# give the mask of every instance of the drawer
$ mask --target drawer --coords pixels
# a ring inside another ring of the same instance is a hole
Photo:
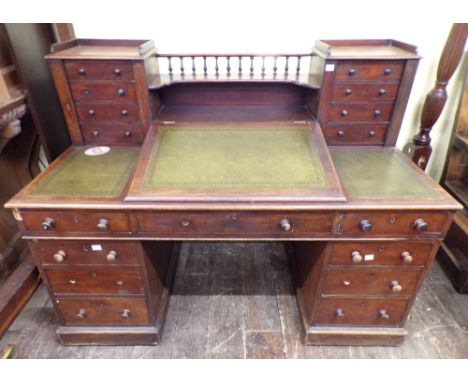
[[[314,323],[320,325],[333,325],[380,326],[392,326],[399,325],[404,318],[409,301],[405,299],[362,299],[352,298],[348,299],[322,298],[318,304]]]
[[[339,81],[359,80],[382,81],[397,81],[401,79],[404,68],[404,61],[342,61],[337,65],[336,72],[336,80]]]
[[[435,235],[440,236],[445,234],[451,221],[449,213],[441,212],[387,212],[369,212],[347,213],[341,214],[338,230],[338,234],[358,236],[358,237],[408,235],[417,235],[422,236]]]
[[[143,294],[144,290],[143,283],[139,269],[131,268],[110,269],[106,268],[95,268],[89,269],[83,268],[46,268],[45,272],[49,283],[55,294],[85,294],[89,295],[104,294]]]
[[[89,299],[75,299],[61,298],[55,300],[55,305],[64,323],[68,325],[82,325],[86,326],[95,325],[130,326],[149,325],[149,319],[145,299],[141,298],[111,298]]]
[[[351,144],[360,145],[379,145],[384,143],[387,131],[388,124],[331,124],[326,127],[325,132],[327,143],[335,145],[347,145]]]
[[[359,267],[346,269],[336,268],[329,268],[324,276],[322,292],[323,295],[362,295],[409,296],[413,295],[422,272],[421,268],[407,268],[403,269],[397,268],[384,268]]]
[[[79,233],[117,233],[130,232],[128,216],[124,213],[114,212],[93,212],[77,211],[73,212],[43,211],[22,211],[21,214],[23,219],[23,223],[27,231],[48,235],[55,235],[58,233],[72,232]]]
[[[329,118],[330,121],[339,122],[358,121],[381,122],[387,122],[390,120],[394,105],[392,102],[356,103],[332,102],[330,107]]]
[[[271,212],[203,212],[139,213],[135,214],[138,225],[138,233],[143,234],[150,234],[159,237],[172,238],[285,238],[321,236],[331,233],[333,225],[334,213],[300,213],[288,211],[275,213]]]
[[[432,253],[435,245],[431,242],[410,242],[406,241],[396,242],[381,242],[377,243],[356,241],[352,242],[335,243],[329,244],[329,265],[353,265],[358,266],[381,265],[394,265],[407,267],[411,266],[423,267]]]
[[[34,254],[38,257],[43,265],[101,265],[118,266],[125,265],[136,266],[141,263],[142,250],[140,242],[112,241],[54,240],[28,240],[29,245]]]
[[[107,145],[116,144],[138,144],[143,142],[144,136],[143,132],[141,128],[132,124],[118,125],[119,124],[105,125],[94,124],[96,125],[83,125],[81,129],[85,144],[103,144]]]
[[[76,105],[77,114],[81,123],[135,123],[139,121],[139,109],[137,104],[133,103],[82,103]]]
[[[377,84],[347,83],[337,83],[333,90],[332,99],[338,101],[393,101],[396,97],[398,92],[399,86],[398,84],[391,84],[387,83]]]
[[[136,93],[134,84],[129,82],[121,81],[101,81],[97,82],[81,81],[72,81],[70,85],[73,97],[77,101],[89,102],[92,101],[113,101],[117,102],[126,101],[136,101]]]
[[[65,69],[70,80],[133,80],[134,77],[133,72],[133,64],[129,62],[115,61],[79,61],[65,61]]]

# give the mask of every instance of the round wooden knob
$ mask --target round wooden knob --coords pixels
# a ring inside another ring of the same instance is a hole
[[[117,255],[116,251],[112,250],[108,252],[106,256],[106,260],[109,262],[114,262],[116,260],[117,256]]]
[[[385,309],[382,309],[378,311],[378,314],[377,314],[380,319],[388,320],[389,319],[389,315]]]
[[[411,263],[413,260],[413,256],[408,251],[404,251],[400,254],[400,258],[401,258],[403,262],[407,263]]]
[[[130,310],[128,309],[124,309],[121,314],[121,317],[124,319],[129,319],[130,317]]]
[[[123,116],[127,116],[128,115],[128,111],[125,109],[124,108],[121,112],[122,117]]]
[[[87,96],[90,95],[90,91],[88,90],[86,90],[82,93],[85,93],[83,94]]]
[[[336,309],[335,313],[335,317],[338,319],[343,319],[345,318],[345,314],[343,310],[344,309],[339,308],[337,309]]]
[[[93,131],[93,135],[94,137],[98,137],[100,134],[100,132],[98,131]]]
[[[59,249],[53,256],[54,261],[59,263],[64,261],[63,260],[66,258],[66,253],[64,251],[60,250]]]
[[[121,70],[119,68],[115,68],[113,71],[114,74],[119,76],[120,74],[121,76]]]
[[[348,70],[348,75],[351,76],[355,75],[356,74],[356,70],[352,68]]]
[[[352,90],[348,88],[346,90],[345,88],[344,94],[347,95],[351,95],[352,94]]]
[[[86,313],[84,309],[79,309],[78,313],[76,315],[77,318],[80,319],[84,319],[86,317]]]
[[[368,132],[368,136],[370,137],[374,137],[376,134],[377,133],[373,130],[371,130]]]
[[[339,137],[344,137],[345,133],[343,130],[340,130],[335,134]]]
[[[423,219],[416,219],[414,223],[414,227],[417,231],[422,232],[427,231],[428,227],[428,226],[427,222]]]
[[[46,218],[42,223],[41,225],[43,230],[50,230],[55,227],[55,220],[51,218]]]
[[[377,117],[381,116],[381,111],[379,110],[375,110],[374,112],[374,116]]]
[[[343,280],[342,283],[343,286],[350,286],[352,282],[349,280]]]
[[[117,94],[120,96],[124,96],[126,94],[125,90],[120,88],[120,89],[117,90]]]
[[[73,279],[69,279],[68,282],[70,285],[74,285],[78,282],[77,281]]]
[[[386,68],[384,71],[384,75],[388,75],[387,76],[391,74],[392,72],[393,71],[389,68]]]
[[[287,219],[282,219],[279,223],[280,229],[286,232],[291,230],[292,226],[289,220]]]
[[[383,87],[382,89],[380,89],[378,94],[380,95],[378,96],[384,96],[386,93],[386,91]]]
[[[78,71],[79,75],[85,76],[84,75],[86,74],[86,70],[83,68],[79,68]]]
[[[361,253],[357,251],[353,251],[351,254],[353,263],[361,263],[363,259]]]
[[[109,226],[109,221],[106,219],[99,219],[99,221],[97,225],[96,224],[97,229],[102,230],[108,230]]]
[[[365,219],[361,221],[359,225],[361,230],[364,232],[368,232],[372,230],[373,227],[371,223],[368,219]]]
[[[132,132],[130,131],[125,131],[124,136],[126,137],[130,137],[132,134]]]
[[[125,282],[121,280],[117,280],[116,283],[118,286],[122,286],[124,283]]]
[[[348,115],[348,111],[344,109],[339,113],[342,114],[340,115],[344,117]]]
[[[95,114],[95,110],[93,109],[89,109],[88,112],[89,115],[94,116]]]
[[[390,283],[390,287],[392,291],[392,292],[396,293],[401,292],[403,288],[402,287],[399,283],[399,282],[395,280]]]

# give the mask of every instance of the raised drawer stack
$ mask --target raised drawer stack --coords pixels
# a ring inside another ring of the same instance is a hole
[[[120,45],[102,40],[75,40],[58,44],[53,47],[54,53],[47,57],[61,101],[73,144],[133,145],[142,143],[151,120],[151,106],[147,89],[147,77],[154,73],[156,65],[153,42],[147,41],[126,41]]]
[[[392,40],[351,41],[318,41],[315,51],[320,56],[313,60],[313,71],[318,71],[317,67],[321,68],[322,84],[319,97],[318,118],[322,126],[328,145],[394,145],[396,140],[414,76],[418,60],[415,47]]]

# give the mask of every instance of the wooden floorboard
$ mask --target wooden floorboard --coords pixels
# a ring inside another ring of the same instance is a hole
[[[55,335],[56,318],[45,288],[41,286],[0,342],[0,349],[9,344],[16,344],[15,354],[17,358],[468,358],[468,295],[457,294],[437,263],[431,269],[408,319],[406,327],[409,333],[403,345],[399,347],[302,346],[299,319],[291,280],[283,247],[277,243],[200,243],[183,243],[161,346],[62,346],[57,343]]]

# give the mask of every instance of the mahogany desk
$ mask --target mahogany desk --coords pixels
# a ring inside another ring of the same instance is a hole
[[[302,74],[301,55],[285,55],[285,74],[276,74],[277,56],[273,75],[266,75],[264,56],[261,72],[256,76],[252,54],[238,58],[240,70],[234,75],[230,66],[235,57],[223,56],[227,65],[225,76],[219,72],[220,56],[158,56],[150,42],[128,41],[76,40],[55,46],[48,58],[74,145],[8,203],[34,255],[59,317],[58,338],[63,344],[155,344],[160,342],[180,240],[272,240],[284,242],[287,247],[306,344],[399,345],[406,334],[404,324],[415,298],[459,204],[393,147],[407,100],[418,59],[413,46],[393,41],[319,42],[310,59],[310,72]],[[163,58],[168,58],[169,76],[161,76],[156,63]],[[86,155],[94,146],[107,146],[110,150],[99,155]],[[207,58],[215,58],[215,75],[208,75]],[[193,63],[193,74],[184,74],[184,60]],[[204,74],[195,74],[196,58],[204,64]],[[295,59],[294,75],[288,73],[290,62]],[[180,74],[175,74],[174,63],[178,58]],[[243,58],[251,65],[242,69]]]

